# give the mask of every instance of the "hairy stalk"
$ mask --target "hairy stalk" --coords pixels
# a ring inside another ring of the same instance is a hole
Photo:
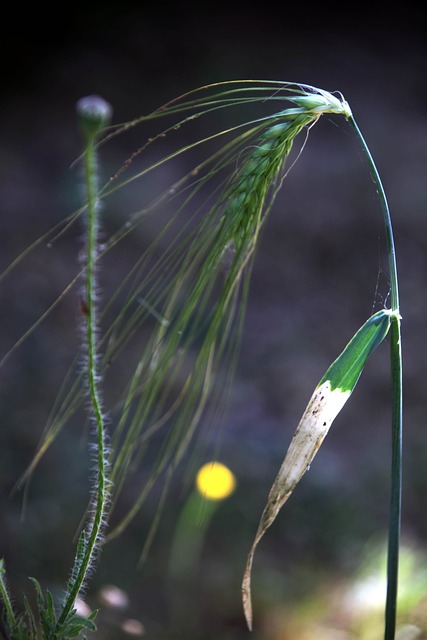
[[[391,474],[391,488],[388,549],[386,608],[385,617],[385,640],[394,640],[396,628],[399,556],[401,512],[402,476],[402,435],[403,429],[402,406],[402,363],[401,340],[401,322],[399,304],[399,296],[396,255],[393,231],[389,208],[384,188],[374,161],[363,137],[353,117],[349,118],[354,129],[370,168],[372,176],[378,192],[384,217],[389,263],[392,311],[390,333],[391,380],[392,390],[392,451]]]
[[[8,591],[5,578],[5,572],[4,563],[3,559],[0,559],[0,597],[3,602],[5,610],[6,623],[7,623],[9,628],[15,627],[16,623],[16,619],[11,602]],[[5,639],[3,640],[8,640],[9,636],[7,630],[4,628],[2,620],[0,615],[0,635]]]
[[[96,263],[98,252],[98,208],[96,158],[95,143],[102,126],[104,126],[110,115],[110,107],[100,98],[93,96],[81,100],[78,104],[78,110],[85,138],[84,168],[87,208],[86,220],[85,275],[85,299],[82,314],[85,319],[86,363],[86,373],[92,414],[96,429],[97,475],[92,520],[88,530],[83,535],[81,545],[77,552],[75,565],[64,604],[58,622],[58,627],[66,621],[74,606],[75,601],[83,585],[97,547],[99,540],[107,503],[107,460],[105,438],[105,423],[100,397],[97,348]]]

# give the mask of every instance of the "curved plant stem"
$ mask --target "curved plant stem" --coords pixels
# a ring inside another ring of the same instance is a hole
[[[380,200],[384,218],[390,273],[392,313],[391,317],[390,342],[392,397],[392,454],[391,477],[391,495],[389,525],[387,576],[387,587],[385,621],[385,640],[395,640],[396,620],[400,534],[402,481],[402,363],[401,340],[401,324],[396,256],[391,217],[384,189],[377,169],[371,154],[361,133],[352,115],[349,120],[355,130],[365,156],[368,162],[374,182],[376,186]]]
[[[373,158],[360,130],[353,116],[349,116],[349,120],[355,131],[363,152],[368,162],[374,183],[375,183],[380,201],[384,219],[387,247],[389,262],[391,293],[391,299],[392,311],[399,313],[399,293],[396,255],[393,231],[391,217],[385,191],[379,174]]]
[[[85,220],[86,234],[85,259],[85,298],[82,304],[82,314],[85,320],[84,332],[85,336],[86,359],[85,368],[92,416],[96,431],[96,464],[97,472],[96,483],[93,499],[93,511],[92,520],[82,538],[82,549],[77,549],[75,565],[62,611],[58,621],[58,626],[64,623],[74,607],[74,603],[84,583],[87,573],[97,549],[107,504],[107,461],[104,417],[100,398],[97,347],[96,264],[98,253],[98,211],[96,153],[95,145],[99,127],[94,129],[90,118],[93,114],[89,111],[89,125],[83,121],[83,128],[85,135],[84,168],[87,208]]]

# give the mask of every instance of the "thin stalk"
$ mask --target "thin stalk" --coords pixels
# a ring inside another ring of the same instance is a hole
[[[387,567],[387,589],[385,625],[385,640],[394,640],[396,627],[396,618],[398,583],[398,574],[401,514],[402,472],[402,365],[400,316],[392,316],[390,334],[392,390],[392,476],[389,524],[388,556]]]
[[[403,429],[402,410],[402,363],[401,340],[401,324],[396,254],[391,218],[386,196],[377,168],[367,145],[353,117],[351,115],[348,119],[355,130],[364,154],[368,162],[372,176],[379,196],[384,218],[390,273],[392,314],[391,319],[390,344],[392,398],[392,441],[391,486],[388,547],[386,609],[385,614],[385,640],[395,640],[399,558],[401,517],[402,474],[402,433]]]
[[[16,624],[16,619],[11,602],[6,584],[5,576],[5,572],[3,559],[0,559],[0,597],[3,602],[5,610],[5,614],[6,621],[9,625],[10,628],[14,628]],[[6,640],[8,640],[9,636],[0,617],[0,635]]]
[[[102,117],[96,109],[106,108],[105,103],[93,103],[100,98],[92,97],[81,100],[79,113],[82,119],[83,131],[85,135],[84,172],[87,208],[85,220],[86,234],[85,259],[85,295],[83,316],[85,320],[86,373],[91,410],[96,430],[96,451],[97,473],[92,522],[85,537],[84,552],[76,567],[61,614],[58,620],[58,626],[64,623],[72,610],[76,599],[82,587],[96,550],[104,520],[108,497],[107,486],[107,462],[104,417],[100,398],[97,344],[97,317],[96,294],[97,285],[96,270],[96,263],[98,255],[98,209],[96,157],[96,139],[102,125],[108,114],[104,111]]]
[[[355,130],[363,152],[368,162],[372,177],[376,187],[380,201],[384,219],[388,255],[390,276],[391,294],[391,301],[392,311],[399,313],[399,295],[396,254],[393,230],[390,212],[384,188],[378,171],[370,151],[358,126],[352,115],[348,119]]]

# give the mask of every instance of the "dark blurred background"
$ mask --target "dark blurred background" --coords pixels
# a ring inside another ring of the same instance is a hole
[[[394,221],[400,272],[404,336],[405,396],[404,486],[401,639],[426,638],[427,520],[425,506],[427,467],[424,321],[427,235],[425,182],[427,154],[425,17],[420,7],[359,8],[278,4],[148,5],[132,2],[13,7],[3,23],[0,128],[1,271],[28,245],[79,206],[79,174],[69,167],[81,150],[73,109],[80,96],[98,92],[114,105],[114,122],[127,121],[200,84],[243,78],[289,80],[341,91],[349,102],[376,159],[389,199]],[[122,538],[106,547],[86,597],[89,607],[98,608],[101,589],[111,583],[125,591],[130,601],[125,610],[104,608],[99,618],[101,638],[130,637],[121,625],[128,617],[142,621],[147,638],[220,638],[224,640],[248,637],[241,610],[240,583],[246,557],[270,486],[306,402],[329,364],[364,320],[388,298],[387,263],[379,204],[366,166],[346,123],[324,118],[311,133],[307,147],[278,198],[264,234],[255,265],[238,369],[217,455],[237,476],[237,491],[217,508],[206,530],[201,561],[177,586],[169,580],[168,555],[186,495],[177,486],[169,501],[149,560],[141,571],[135,568],[155,507],[154,499]],[[388,514],[390,451],[390,398],[387,348],[383,345],[369,364],[350,402],[338,419],[310,471],[259,548],[254,567],[255,638],[313,640],[372,639],[381,637],[384,569],[381,564]],[[77,294],[71,295],[7,361],[1,369],[0,555],[5,557],[16,601],[32,588],[26,576],[38,577],[44,588],[58,590],[69,571],[73,552],[72,538],[86,504],[88,459],[79,423],[65,430],[38,470],[29,490],[25,518],[21,518],[23,493],[9,494],[31,459],[77,343]],[[79,231],[58,240],[50,252],[44,245],[0,284],[1,346],[3,355],[60,292],[78,265]],[[139,145],[130,139],[105,152],[106,172]],[[129,211],[138,207],[138,189],[133,188],[124,203]],[[114,264],[104,277],[115,278]]]

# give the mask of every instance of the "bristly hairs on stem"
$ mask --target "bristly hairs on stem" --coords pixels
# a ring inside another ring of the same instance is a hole
[[[84,170],[86,193],[85,232],[86,236],[85,240],[84,297],[81,304],[81,315],[83,319],[85,340],[84,346],[86,354],[85,375],[88,392],[91,416],[96,430],[96,482],[94,490],[91,519],[80,538],[76,553],[75,565],[68,585],[66,597],[58,621],[58,628],[65,623],[73,611],[75,601],[84,583],[100,541],[102,527],[108,502],[107,456],[106,445],[105,420],[100,397],[100,374],[98,367],[97,331],[98,327],[96,296],[97,287],[96,266],[99,252],[98,243],[98,231],[99,227],[98,212],[99,208],[95,145],[98,137],[104,127],[109,123],[112,113],[111,106],[99,96],[88,96],[77,102],[77,111],[85,142],[84,159]]]
[[[16,618],[13,609],[8,590],[6,582],[5,573],[4,560],[0,558],[0,598],[3,603],[4,608],[5,612],[5,621],[10,630],[11,629],[16,626]],[[3,623],[2,617],[0,614],[0,634],[4,640],[9,640],[9,636],[8,632]]]

